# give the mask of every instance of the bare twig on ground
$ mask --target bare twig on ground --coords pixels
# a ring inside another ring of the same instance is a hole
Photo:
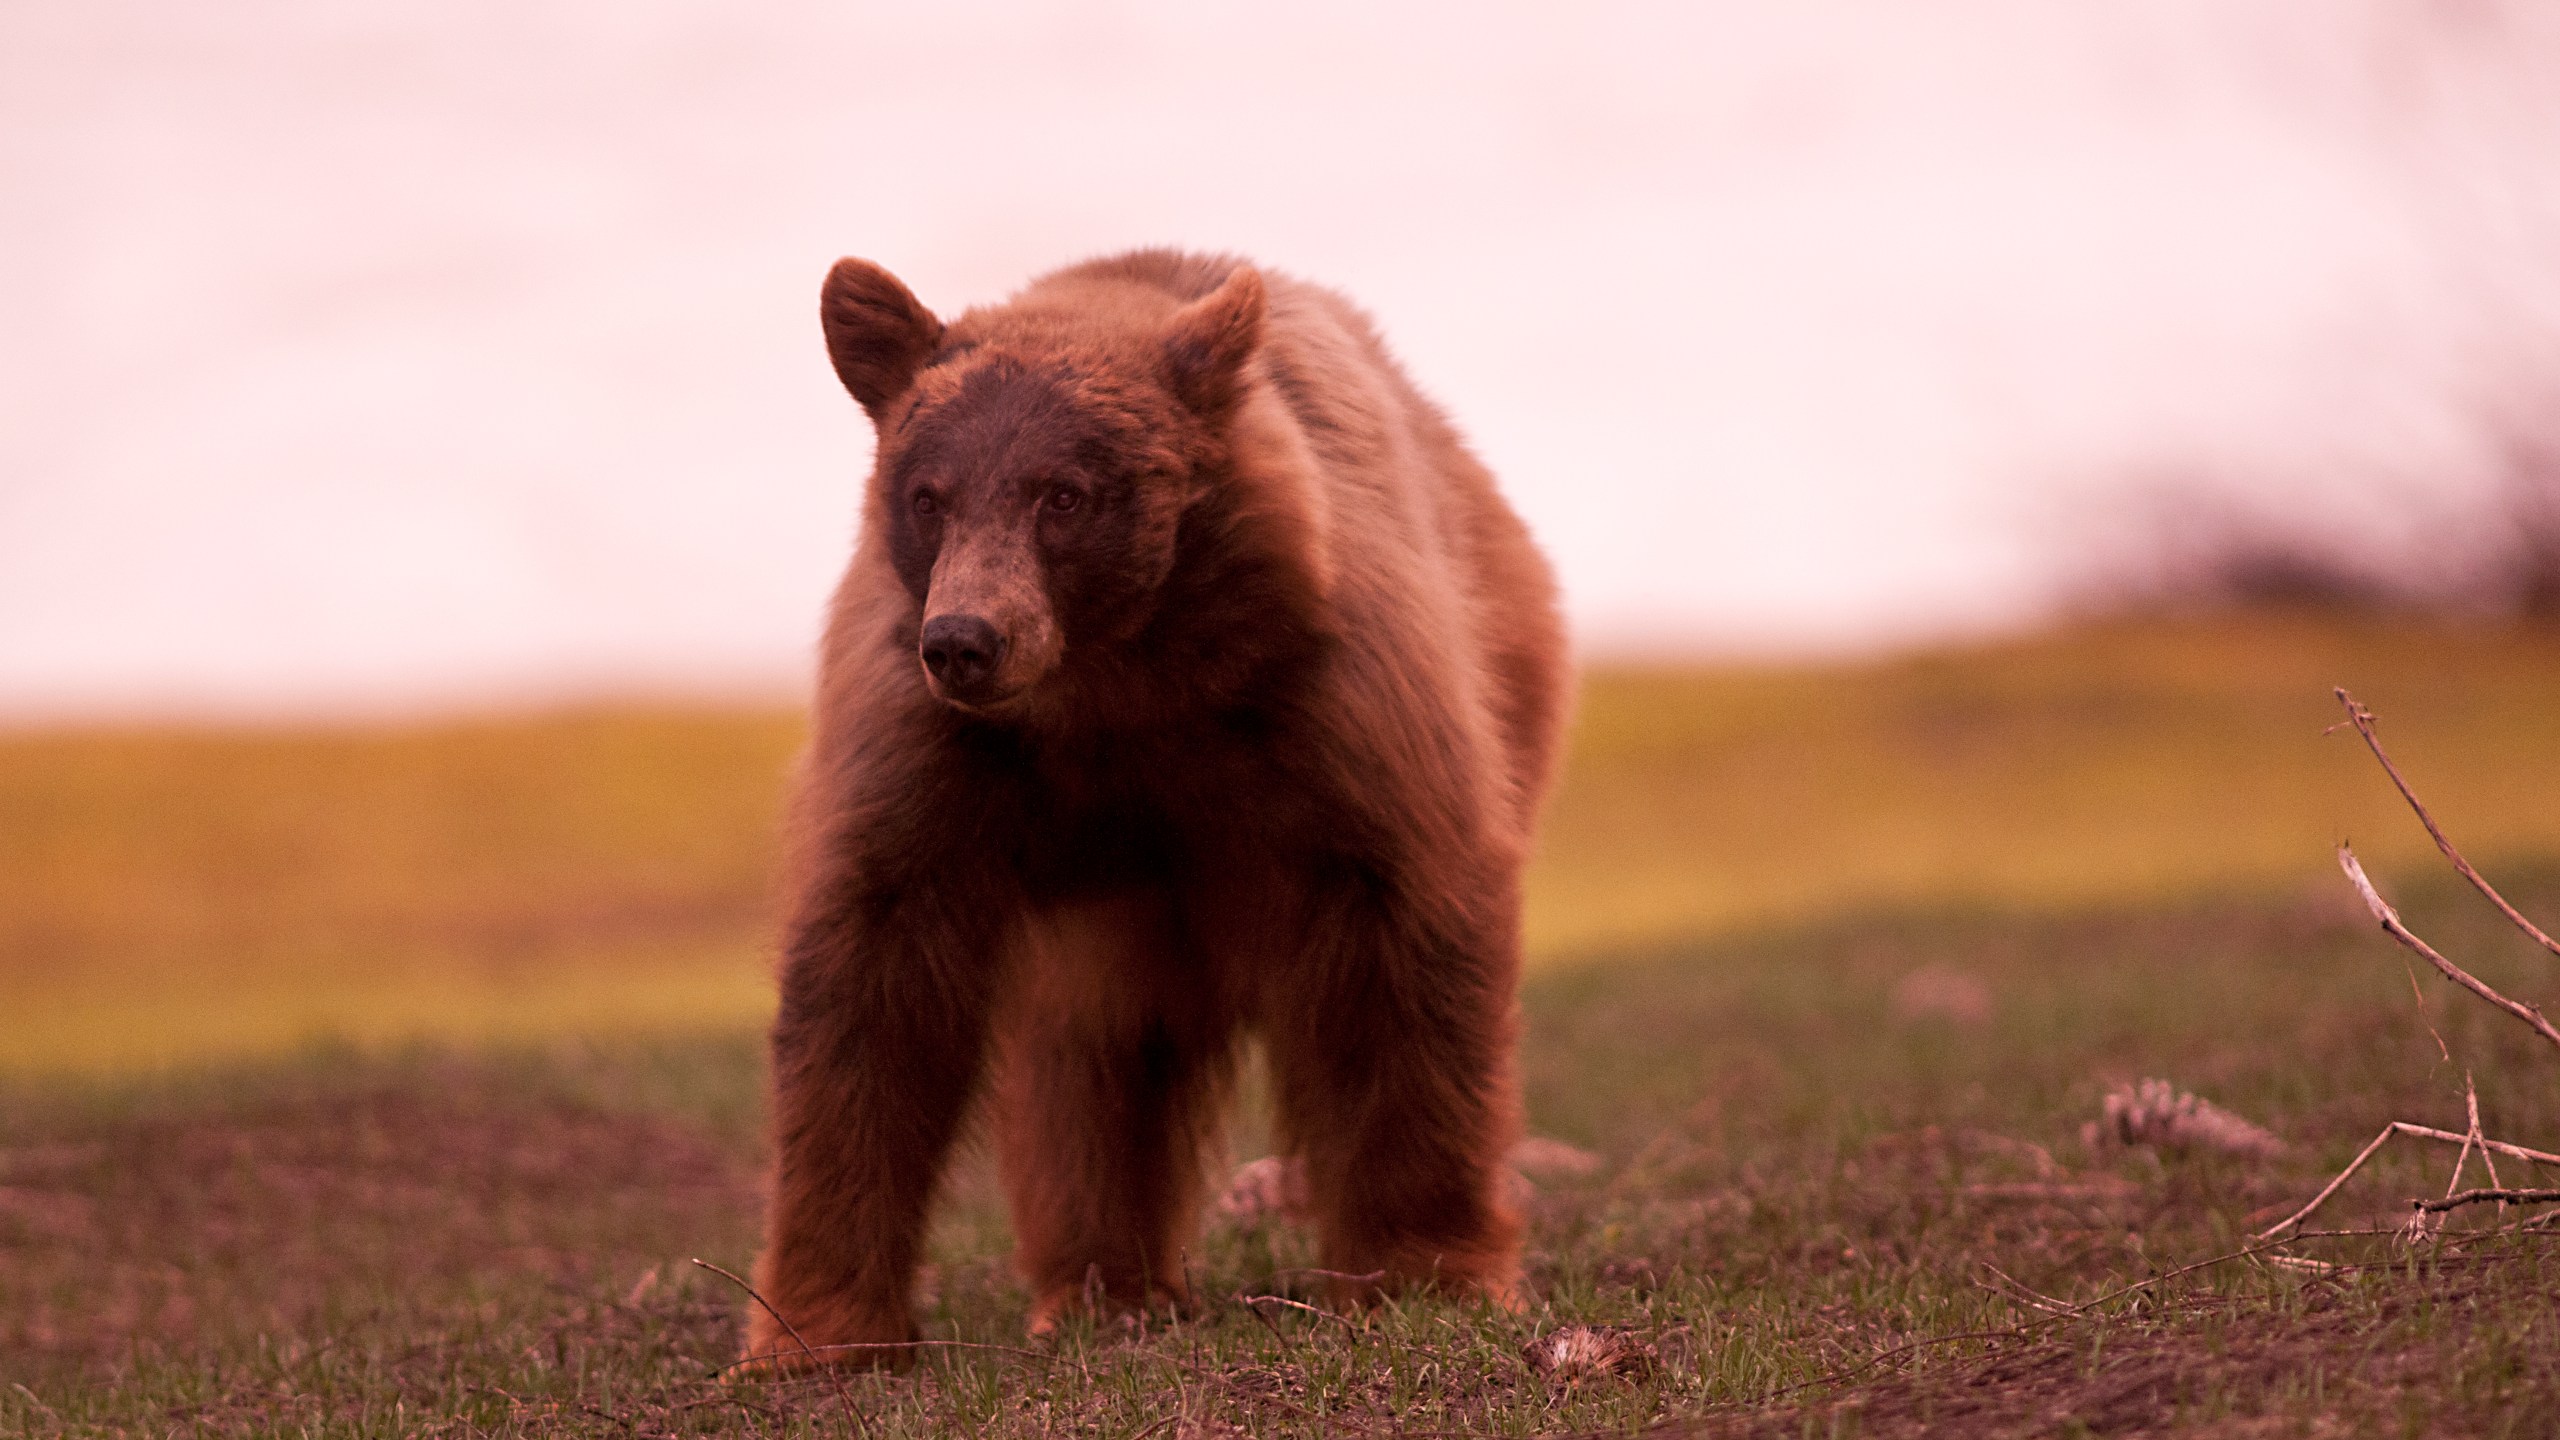
[[[2487,1150],[2544,1166],[2560,1166],[2560,1154],[2532,1149],[2500,1141],[2483,1139],[2479,1144]],[[2458,1144],[2465,1138],[2462,1134],[2406,1122],[2394,1122],[2390,1128],[2395,1132],[2442,1143]]]
[[[1360,1284],[1374,1283],[1383,1279],[1387,1273],[1384,1269],[1355,1273],[1312,1267],[1299,1267],[1277,1270],[1275,1276],[1313,1275]]]
[[[2560,1202],[2560,1189],[2549,1188],[2537,1189],[2480,1188],[2452,1194],[2440,1200],[2412,1200],[2412,1209],[2419,1213],[2440,1213],[2476,1203],[2527,1204]]]
[[[2395,1134],[2461,1146],[2471,1140],[2467,1135],[2401,1121],[2389,1123],[2332,1181],[2299,1210],[2257,1234],[2255,1239],[2267,1239],[2307,1219],[2340,1188]],[[2485,1152],[2492,1151],[2542,1165],[2560,1166],[2560,1156],[2482,1137],[2476,1143]]]
[[[2169,1280],[2236,1260],[2251,1258],[2277,1250],[2283,1242],[2260,1244],[2208,1258],[2129,1284],[2080,1304],[2074,1308],[2074,1314],[2085,1314],[2106,1303],[2156,1286]]]
[[[2513,924],[2549,952],[2560,956],[2560,943],[2541,930],[2501,896],[2458,851],[2416,795],[2383,748],[2376,732],[2373,714],[2353,698],[2342,686],[2333,692],[2347,712],[2347,725],[2353,726],[2434,841],[2456,870]]]
[[[1276,1305],[1301,1311],[1339,1325],[1355,1336],[1361,1333],[1360,1327],[1350,1319],[1305,1302],[1274,1295],[1248,1295],[1240,1297],[1240,1302],[1250,1308],[1265,1304]]]
[[[834,1393],[841,1409],[851,1423],[857,1435],[868,1437],[867,1424],[852,1404],[841,1376],[823,1362],[795,1326],[774,1307],[747,1281],[730,1270],[697,1257],[690,1260],[693,1265],[728,1279],[745,1293],[786,1331],[812,1363],[827,1368]],[[735,1366],[725,1368],[715,1374],[726,1375]]]
[[[2480,1120],[2478,1098],[2472,1075],[2465,1071],[2467,1126],[2462,1151],[2458,1156],[2446,1189],[2447,1196],[2451,1195],[2460,1187],[2464,1166],[2476,1148],[2487,1171],[2492,1188],[2502,1187],[2504,1182],[2498,1176],[2492,1154],[2487,1148]]]
[[[1983,1267],[2009,1288],[2005,1290],[1998,1286],[1981,1287],[2012,1301],[2022,1300],[2031,1307],[2052,1314],[2066,1314],[2071,1312],[2071,1303],[2037,1291],[1985,1260]]]
[[[2262,1231],[2252,1238],[2263,1240],[2274,1236],[2308,1218],[2354,1175],[2401,1127],[2401,1121],[2389,1124],[2351,1160],[2349,1164],[2307,1203],[2291,1215]]]
[[[2341,844],[2338,850],[2339,864],[2383,929],[2448,978],[2499,1009],[2523,1022],[2556,1048],[2560,1048],[2560,1029],[2555,1029],[2536,1007],[2513,1001],[2459,967],[2407,929],[2396,912],[2375,889],[2349,845]]]

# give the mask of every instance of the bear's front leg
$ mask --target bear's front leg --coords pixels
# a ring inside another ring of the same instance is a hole
[[[1520,1226],[1500,1194],[1500,1163],[1520,1124],[1513,1050],[1516,1031],[1517,885],[1488,874],[1471,893],[1450,901],[1367,878],[1346,883],[1313,907],[1300,970],[1268,1026],[1282,1128],[1305,1163],[1309,1196],[1337,1300],[1363,1302],[1386,1290],[1425,1286],[1515,1305]]]
[[[910,1295],[933,1191],[984,1063],[996,948],[982,910],[942,896],[819,896],[792,928],[783,963],[781,1005],[773,1036],[773,1107],[777,1151],[765,1249],[757,1266],[757,1289],[780,1318],[759,1306],[750,1312],[745,1357],[780,1368],[825,1364],[904,1366],[916,1335]]]

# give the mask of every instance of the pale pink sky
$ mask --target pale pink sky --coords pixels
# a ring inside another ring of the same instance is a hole
[[[341,712],[659,690],[786,689],[802,673],[822,595],[844,555],[870,435],[822,360],[815,283],[839,253],[878,258],[947,312],[1078,256],[1148,242],[1236,250],[1351,292],[1477,441],[1556,558],[1586,647],[1745,650],[1872,645],[2020,622],[2067,580],[2098,498],[2144,467],[2203,464],[2334,503],[2349,524],[2385,528],[2465,480],[2464,408],[2517,328],[2552,323],[2551,104],[2552,25],[2481,32],[2477,16],[2535,8],[2368,0],[1685,5],[684,5],[617,0],[189,5],[92,0],[0,7],[0,719],[164,712]]]

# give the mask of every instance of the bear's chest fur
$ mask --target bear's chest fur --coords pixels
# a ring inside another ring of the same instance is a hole
[[[1269,855],[1303,849],[1311,830],[1312,798],[1287,783],[1284,763],[1265,726],[1248,714],[1194,725],[1018,744],[1000,781],[1011,794],[1009,838],[1013,867],[1033,899],[1045,903],[1134,886],[1179,885],[1203,866],[1229,864],[1241,855]],[[1289,803],[1274,803],[1274,793],[1293,797]]]

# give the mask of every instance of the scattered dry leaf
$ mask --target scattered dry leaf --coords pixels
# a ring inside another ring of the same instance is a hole
[[[2143,1145],[2165,1150],[2210,1149],[2239,1156],[2266,1157],[2282,1151],[2284,1142],[2262,1127],[2159,1079],[2147,1079],[2112,1089],[2103,1099],[2102,1120],[2083,1126],[2083,1137],[2093,1150],[2112,1145]]]

